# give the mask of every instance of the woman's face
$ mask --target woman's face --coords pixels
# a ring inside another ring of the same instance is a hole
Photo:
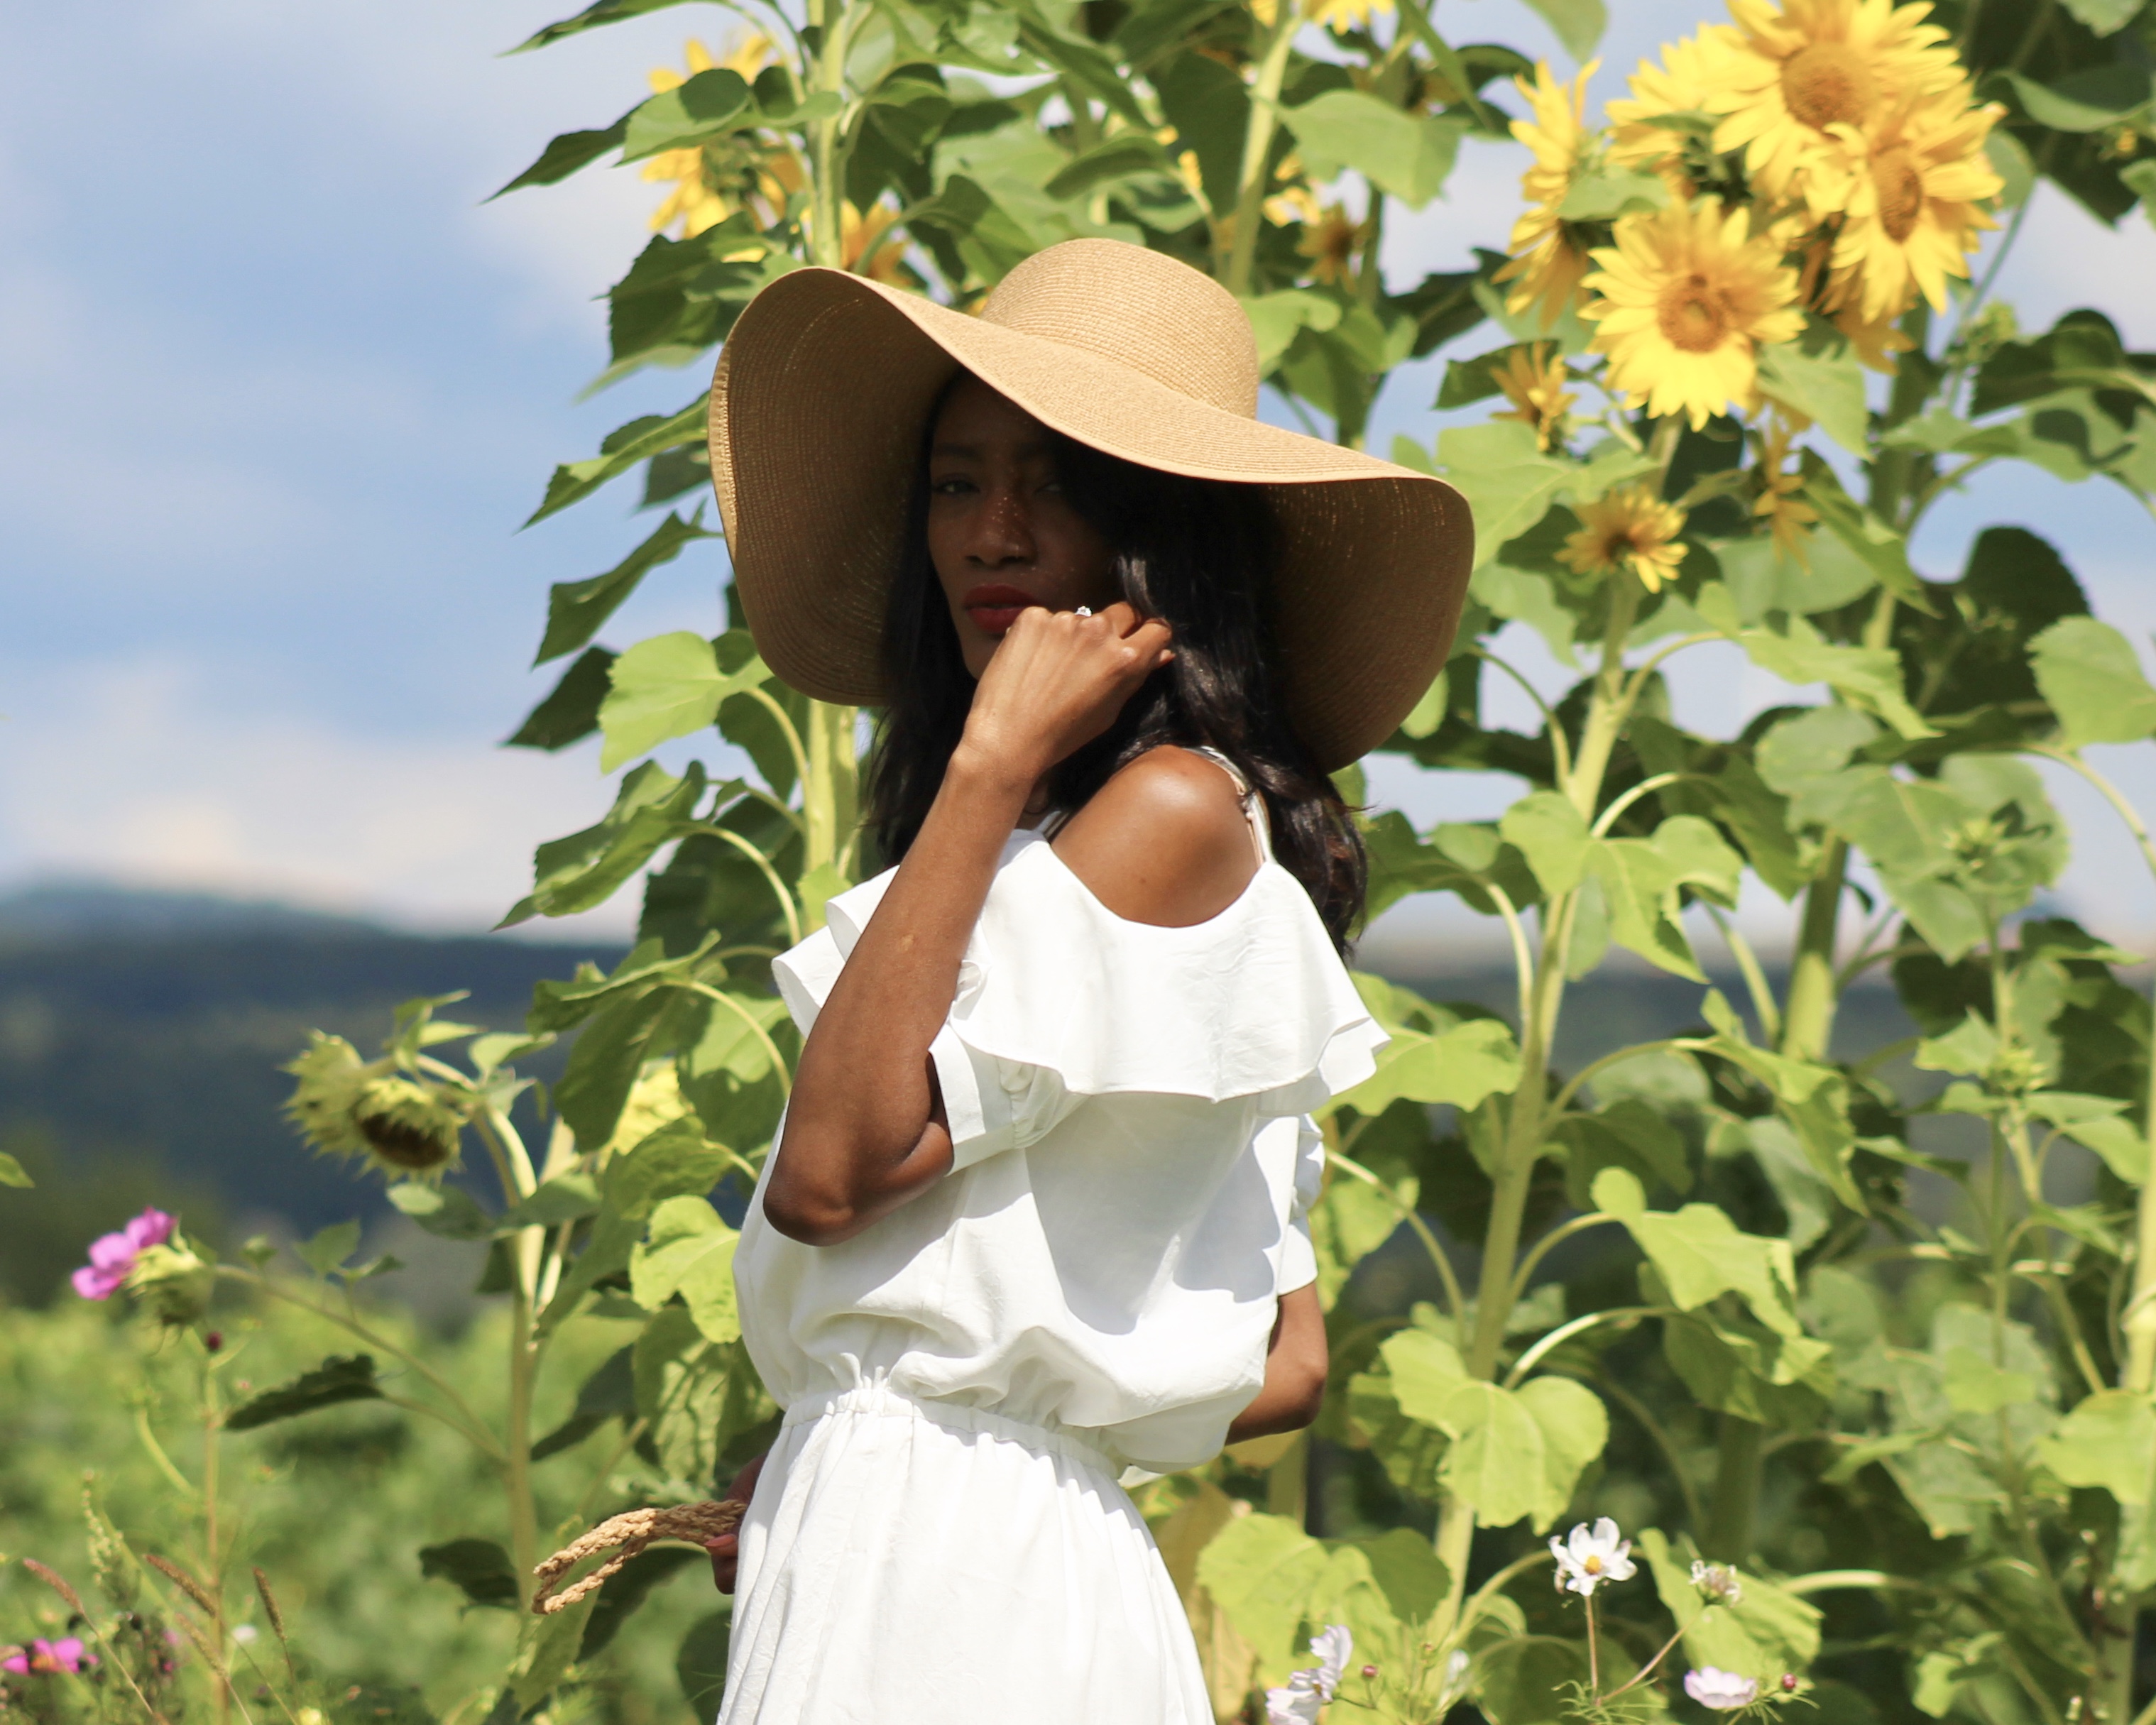
[[[968,375],[952,390],[934,426],[929,452],[927,547],[953,622],[967,670],[978,679],[1020,611],[1034,604],[1066,612],[1085,605],[1098,611],[1119,598],[1109,543],[1070,504],[1057,479],[1049,434],[1039,422],[977,378]]]

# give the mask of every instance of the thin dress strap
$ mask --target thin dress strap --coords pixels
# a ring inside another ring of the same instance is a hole
[[[1195,746],[1190,751],[1213,762],[1228,774],[1235,785],[1245,818],[1249,821],[1260,866],[1271,860],[1269,819],[1265,801],[1229,757],[1210,747]]]

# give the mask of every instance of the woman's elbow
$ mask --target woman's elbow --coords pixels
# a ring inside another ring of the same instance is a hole
[[[1281,1430],[1299,1430],[1315,1424],[1322,1409],[1327,1384],[1327,1371],[1325,1361],[1301,1362],[1281,1389]]]
[[[849,1209],[783,1193],[775,1187],[767,1190],[762,1203],[766,1218],[777,1232],[799,1243],[819,1247],[840,1243],[855,1231],[854,1217]]]
[[[859,1231],[863,1223],[856,1205],[843,1194],[820,1189],[818,1182],[791,1176],[788,1164],[782,1160],[767,1185],[762,1200],[765,1217],[778,1233],[803,1244],[820,1247],[840,1243]]]

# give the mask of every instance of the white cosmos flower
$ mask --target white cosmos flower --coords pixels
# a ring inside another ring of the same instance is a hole
[[[1353,1642],[1350,1630],[1344,1625],[1332,1625],[1311,1640],[1310,1650],[1321,1661],[1316,1676],[1317,1687],[1325,1698],[1330,1701],[1353,1655]]]
[[[1584,1522],[1573,1527],[1568,1543],[1552,1538],[1549,1547],[1558,1563],[1559,1588],[1589,1596],[1603,1583],[1629,1579],[1637,1572],[1629,1557],[1630,1542],[1620,1540],[1620,1530],[1614,1519],[1600,1517],[1590,1529]]]
[[[1295,1673],[1289,1686],[1270,1689],[1266,1695],[1266,1725],[1317,1725],[1320,1710],[1325,1701],[1314,1687],[1301,1686],[1301,1681],[1314,1675],[1306,1671]]]
[[[1321,1661],[1317,1668],[1292,1672],[1287,1685],[1269,1690],[1266,1694],[1267,1725],[1316,1725],[1320,1708],[1332,1698],[1353,1653],[1353,1635],[1346,1625],[1332,1625],[1312,1640],[1310,1648]]]
[[[1715,1711],[1734,1711],[1751,1705],[1758,1697],[1758,1681],[1708,1666],[1688,1671],[1683,1684],[1687,1695],[1702,1706]]]

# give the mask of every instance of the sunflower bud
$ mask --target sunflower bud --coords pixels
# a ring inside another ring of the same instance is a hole
[[[126,1286],[146,1301],[162,1322],[172,1327],[192,1323],[204,1316],[214,1289],[214,1266],[200,1258],[177,1233],[168,1243],[149,1246],[137,1255],[126,1277]]]
[[[448,1167],[457,1157],[463,1117],[444,1101],[440,1091],[402,1077],[383,1077],[365,1086],[352,1111],[353,1121],[369,1152],[403,1172],[430,1172]]]
[[[364,1063],[345,1040],[316,1032],[305,1051],[284,1068],[299,1080],[284,1111],[316,1148],[328,1154],[366,1157],[400,1174],[434,1174],[454,1164],[464,1117],[443,1088],[398,1075],[388,1060]]]

